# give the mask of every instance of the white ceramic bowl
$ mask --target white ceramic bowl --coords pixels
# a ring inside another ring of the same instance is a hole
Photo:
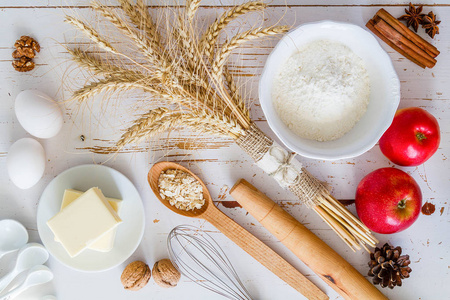
[[[392,121],[400,100],[400,83],[389,56],[381,47],[372,34],[358,26],[350,24],[327,21],[304,24],[289,33],[281,39],[268,58],[259,83],[259,98],[264,113],[271,128],[282,142],[293,151],[305,157],[324,160],[334,160],[354,157],[362,154],[372,148],[390,125]],[[278,115],[272,100],[272,84],[279,69],[289,57],[305,44],[320,39],[336,41],[346,45],[364,61],[369,75],[371,92],[367,110],[358,123],[346,134],[337,140],[322,142],[301,138],[295,134],[286,126]]]

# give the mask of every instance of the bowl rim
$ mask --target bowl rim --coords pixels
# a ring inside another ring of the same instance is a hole
[[[261,74],[258,85],[258,96],[262,110],[271,129],[282,143],[292,151],[304,157],[313,159],[326,160],[335,160],[353,158],[361,155],[374,147],[383,134],[390,126],[397,110],[401,99],[400,86],[400,80],[389,55],[383,48],[377,39],[371,33],[360,26],[352,23],[327,20],[318,21],[305,23],[298,26],[290,31],[282,38],[281,38],[268,56]],[[377,44],[379,48],[379,54],[384,57],[387,63],[385,67],[393,75],[391,88],[397,91],[392,103],[397,108],[389,112],[389,118],[391,121],[383,125],[374,137],[362,147],[341,155],[325,154],[317,154],[310,151],[302,149],[285,138],[283,134],[283,129],[278,128],[271,117],[269,112],[270,108],[268,102],[272,102],[271,95],[267,96],[271,100],[264,100],[263,93],[264,85],[267,85],[267,81],[265,81],[270,63],[283,42],[290,37],[293,33],[306,27],[325,26],[341,26],[348,27],[365,32],[367,39]]]

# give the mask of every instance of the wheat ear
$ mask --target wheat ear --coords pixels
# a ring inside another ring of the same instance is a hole
[[[128,144],[132,141],[142,138],[142,135],[145,135],[144,131],[152,124],[173,113],[166,108],[161,107],[153,110],[143,115],[138,119],[134,123],[131,127],[127,129],[125,133],[124,133],[116,144],[116,148],[121,148]]]
[[[136,144],[144,138],[148,138],[159,134],[173,128],[187,126],[186,119],[183,113],[173,113],[172,113],[162,117],[152,122],[148,122],[145,120],[141,123],[134,125],[128,129],[117,143],[115,148],[118,150],[131,143],[135,143]]]
[[[137,88],[139,88],[147,92],[152,93],[152,95],[158,97],[163,100],[170,104],[174,104],[178,105],[182,107],[193,111],[201,109],[208,109],[207,105],[202,103],[198,103],[197,98],[191,95],[189,91],[186,90],[182,87],[172,86],[174,87],[169,87],[163,84],[154,84],[156,83],[147,84],[144,80],[144,82],[137,84]]]
[[[95,74],[105,76],[119,72],[120,68],[116,66],[87,53],[79,48],[73,49],[67,49],[68,53],[72,56],[72,60],[79,64],[81,66],[89,70]]]
[[[245,116],[249,118],[250,118],[250,114],[248,108],[246,107],[245,102],[239,92],[235,82],[232,75],[231,75],[230,71],[226,65],[224,65],[223,71],[225,79],[225,81],[227,84],[227,86],[230,91],[230,95],[233,100],[237,105]]]
[[[187,113],[170,111],[166,108],[161,107],[153,110],[143,115],[130,127],[126,131],[121,137],[116,145],[116,149],[120,149],[131,143],[137,143],[144,138],[154,136],[174,127],[188,127],[195,131],[207,133],[222,136],[236,138],[242,133],[242,128],[238,125],[228,121],[227,119],[223,119],[203,113]]]
[[[126,36],[133,40],[138,47],[150,61],[154,63],[161,73],[165,73],[168,78],[172,81],[176,80],[173,75],[168,68],[166,63],[159,55],[155,55],[155,51],[156,49],[152,49],[152,44],[146,39],[140,38],[138,32],[132,28],[122,19],[110,9],[95,2],[90,5],[104,17],[108,20]],[[203,84],[206,85],[206,82],[203,81]]]
[[[173,34],[174,38],[178,43],[179,49],[186,65],[187,66],[186,70],[193,75],[197,75],[196,73],[199,68],[200,56],[197,47],[196,43],[193,43],[193,38],[189,36],[189,32],[185,29],[190,25],[184,24],[184,20],[179,20],[179,27],[173,30]],[[203,82],[207,85],[206,81]]]
[[[230,22],[234,20],[240,16],[252,11],[262,10],[268,6],[264,3],[259,1],[253,1],[235,7],[227,11],[212,24],[208,28],[201,40],[200,47],[206,57],[212,61],[213,57],[213,51],[218,37],[220,33]]]
[[[223,67],[231,52],[242,44],[251,40],[263,37],[284,33],[289,30],[289,26],[272,26],[274,27],[262,28],[264,29],[258,28],[249,30],[235,36],[229,41],[222,45],[222,47],[215,56],[214,60],[212,64],[212,71],[213,75],[217,80],[221,80],[223,73]]]
[[[203,112],[193,113],[192,122],[187,124],[196,131],[225,136],[228,136],[236,140],[244,131],[240,125],[230,118],[225,114],[218,115],[217,113],[210,114]],[[195,124],[199,124],[198,126]]]
[[[120,31],[126,36],[131,39],[142,52],[146,58],[150,61],[159,65],[159,62],[157,58],[155,53],[155,49],[152,48],[152,44],[146,39],[141,37],[139,33],[134,29],[117,14],[112,11],[111,9],[96,2],[92,2],[91,5],[92,8],[100,13],[103,17],[109,21]]]
[[[158,107],[158,108],[150,110],[150,111],[146,113],[141,115],[138,119],[134,121],[133,125],[142,124],[143,122],[147,122],[149,124],[163,117],[172,113],[168,108],[164,107]]]
[[[119,52],[106,40],[102,37],[100,35],[97,31],[90,26],[79,20],[70,16],[66,16],[65,22],[74,26],[77,28],[92,40],[97,43],[99,47],[107,51],[115,54],[119,54]]]
[[[78,48],[73,49],[67,49],[68,53],[72,55],[72,60],[82,67],[89,70],[96,75],[107,77],[121,76],[125,77],[129,79],[136,79],[141,78],[145,75],[133,70],[121,68],[97,57],[89,54],[86,52]]]
[[[186,5],[185,3],[186,9],[186,15],[188,19],[188,20],[191,24],[193,20],[196,12],[198,9],[200,5],[201,0],[186,0]]]
[[[144,0],[137,0],[136,5],[130,0],[118,0],[120,4],[122,9],[136,27],[141,30],[144,31],[148,38],[155,43],[158,48],[161,48],[160,41],[160,37],[157,31],[154,23],[151,16],[148,11],[147,7],[145,4]]]
[[[159,56],[164,59],[168,59],[163,54],[162,48],[160,42],[160,38],[156,29],[156,27],[149,14],[143,1],[138,1],[136,5],[130,0],[119,0],[122,9],[128,17],[133,24],[140,30],[144,32],[146,36],[151,43],[154,50],[155,48],[155,54]]]
[[[111,78],[102,79],[95,82],[92,82],[79,89],[73,93],[71,100],[82,102],[89,98],[97,95],[103,92],[116,91],[125,91],[133,89],[140,88],[146,90],[145,87],[134,79],[120,78],[111,77]]]
[[[146,23],[146,27],[145,31],[149,38],[159,45],[162,50],[161,44],[160,46],[161,40],[161,38],[153,21],[151,16],[145,3],[145,0],[137,0],[136,3],[137,11],[139,15],[143,18],[145,25]]]
[[[125,13],[130,19],[133,24],[139,29],[144,31],[149,39],[150,39],[156,42],[160,40],[157,37],[155,26],[151,18],[146,14],[142,14],[143,9],[142,8],[144,5],[142,1],[138,1],[138,5],[134,5],[133,1],[127,0],[119,0],[122,9]]]

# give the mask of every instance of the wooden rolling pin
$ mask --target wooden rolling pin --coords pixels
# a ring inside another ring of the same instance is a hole
[[[237,200],[242,207],[246,209],[249,213],[317,274],[330,286],[346,299],[352,299],[356,300],[387,299],[375,286],[368,281],[352,266],[329,246],[274,202],[242,178],[233,187],[230,192],[233,198]]]

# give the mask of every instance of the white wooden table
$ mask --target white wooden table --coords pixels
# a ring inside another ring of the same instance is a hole
[[[151,265],[158,260],[167,257],[166,238],[169,231],[178,224],[192,224],[212,231],[213,235],[226,251],[244,282],[255,299],[304,299],[296,291],[272,274],[211,226],[202,221],[189,219],[173,214],[160,204],[148,187],[146,176],[154,161],[164,159],[181,162],[203,178],[222,211],[266,243],[301,271],[333,299],[341,298],[241,208],[226,208],[222,202],[232,200],[226,191],[240,178],[245,178],[268,195],[337,251],[362,273],[367,274],[368,254],[362,251],[353,254],[318,216],[301,205],[295,197],[279,187],[230,141],[203,136],[196,139],[172,133],[170,140],[163,136],[158,143],[145,143],[131,151],[114,157],[93,155],[82,148],[98,144],[100,140],[118,138],[107,126],[114,125],[117,131],[121,122],[130,118],[131,114],[117,109],[101,118],[103,126],[97,126],[95,118],[89,119],[89,115],[76,117],[75,106],[66,108],[64,129],[57,137],[41,141],[46,151],[48,160],[44,177],[37,185],[28,190],[19,190],[9,180],[6,171],[6,155],[13,142],[28,135],[21,127],[14,114],[14,99],[21,90],[33,88],[39,89],[60,100],[69,98],[70,89],[83,82],[75,74],[63,74],[69,64],[63,47],[71,41],[74,31],[62,21],[66,13],[86,16],[90,14],[87,0],[2,0],[0,6],[0,219],[13,218],[23,223],[29,231],[31,241],[39,241],[36,223],[36,212],[40,195],[48,183],[61,172],[73,166],[89,163],[104,163],[124,173],[138,188],[145,206],[146,226],[143,240],[138,249],[123,265],[102,273],[83,273],[69,269],[51,257],[47,265],[56,273],[53,283],[24,292],[19,299],[38,299],[45,294],[53,294],[62,300],[98,299],[222,299],[185,278],[173,289],[162,289],[152,281],[138,293],[123,290],[119,277],[126,263],[139,259]],[[434,203],[436,210],[430,217],[422,214],[414,225],[401,233],[389,235],[376,235],[380,243],[389,242],[394,245],[399,245],[411,256],[412,268],[411,278],[405,280],[403,286],[393,290],[383,289],[383,293],[391,299],[450,299],[450,234],[449,227],[450,217],[448,200],[450,171],[450,122],[448,116],[450,109],[450,18],[450,3],[443,0],[423,1],[425,11],[433,10],[442,22],[439,35],[432,42],[441,52],[435,69],[422,70],[383,43],[382,47],[389,53],[400,78],[402,97],[400,107],[420,106],[436,116],[441,126],[442,141],[437,153],[426,163],[418,167],[402,168],[415,178],[422,190],[424,202]],[[267,23],[284,15],[284,23],[295,25],[327,19],[354,23],[363,27],[379,8],[384,7],[395,16],[401,15],[407,1],[381,0],[373,4],[360,0],[339,1],[275,0],[267,11]],[[377,168],[393,166],[382,154],[377,146],[355,159],[328,162],[300,159],[311,173],[330,184],[334,195],[339,199],[353,199],[356,186],[363,176]],[[256,99],[255,86],[267,55],[276,41],[271,41],[247,46],[239,57],[245,62],[240,74],[256,76],[243,76],[250,97],[255,100],[252,109],[252,117],[264,131],[273,137]],[[30,73],[18,73],[11,67],[13,44],[21,35],[31,35],[39,41],[43,49],[36,59],[37,68]],[[207,0],[198,13],[207,22],[224,10],[218,6],[231,4],[235,1],[219,1]],[[8,271],[15,255],[11,255],[9,260],[0,262],[0,275]],[[83,143],[79,137],[83,134],[87,138]],[[161,144],[167,144],[167,150],[161,150]],[[348,209],[355,211],[353,204]]]

